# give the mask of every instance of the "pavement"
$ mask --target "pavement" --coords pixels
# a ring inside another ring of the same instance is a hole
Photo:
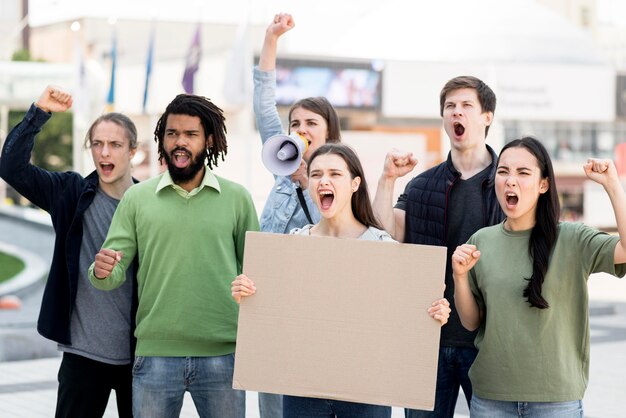
[[[54,415],[57,385],[56,376],[61,360],[55,344],[38,335],[35,327],[47,266],[42,274],[41,267],[49,265],[54,242],[53,232],[47,220],[38,214],[10,212],[0,207],[0,244],[3,251],[16,252],[24,256],[28,268],[17,287],[0,287],[0,296],[7,293],[18,294],[24,303],[19,311],[0,311],[0,418],[25,418],[50,417]],[[584,400],[585,417],[590,418],[621,418],[626,416],[623,381],[626,370],[626,280],[619,280],[606,275],[595,275],[590,278],[589,289],[591,304],[591,360],[589,385]],[[258,418],[257,396],[256,392],[247,392],[247,418]],[[180,417],[197,417],[192,399],[186,396]],[[469,414],[461,393],[455,414],[456,418],[467,418]],[[113,393],[104,417],[117,417]],[[404,416],[401,408],[393,408],[392,417],[399,418]]]

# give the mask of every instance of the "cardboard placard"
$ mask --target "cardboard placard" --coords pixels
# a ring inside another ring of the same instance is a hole
[[[243,272],[254,281],[257,289],[256,295],[242,299],[240,308],[233,387],[237,389],[431,410],[434,406],[440,324],[426,313],[432,302],[443,296],[447,248],[385,242],[247,232]]]

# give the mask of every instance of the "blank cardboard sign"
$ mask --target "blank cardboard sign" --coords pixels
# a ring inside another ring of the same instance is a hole
[[[256,295],[242,299],[240,308],[233,387],[237,389],[432,410],[434,404],[440,325],[426,313],[432,302],[442,297],[444,285],[446,248],[386,242],[247,232],[243,272],[254,281],[257,289]]]

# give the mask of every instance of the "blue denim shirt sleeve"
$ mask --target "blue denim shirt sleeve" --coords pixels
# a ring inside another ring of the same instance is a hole
[[[287,176],[278,176],[276,180],[267,200],[261,215],[260,222],[260,227],[262,232],[287,233],[295,228],[301,228],[309,223],[297,197],[296,186]],[[313,223],[318,223],[320,219],[320,215],[318,210],[311,198],[308,190],[303,190],[306,204],[309,210]]]
[[[253,76],[254,85],[253,106],[257,126],[263,143],[272,136],[283,132],[283,128],[278,111],[276,107],[275,97],[276,91],[276,76],[275,71],[261,71],[255,65]]]
[[[260,222],[261,232],[287,233],[294,228],[301,228],[309,223],[297,197],[296,186],[288,176],[275,176],[275,183],[269,195],[261,215]],[[255,66],[253,76],[254,85],[253,106],[257,125],[263,143],[272,136],[283,132],[283,127],[276,106],[275,98],[276,90],[276,76],[275,71],[261,71]],[[304,190],[305,201],[314,223],[319,222],[320,217],[319,212],[313,202],[308,191]]]

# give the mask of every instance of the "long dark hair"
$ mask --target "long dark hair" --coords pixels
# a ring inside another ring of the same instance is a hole
[[[525,278],[529,282],[523,293],[530,305],[537,308],[544,309],[550,306],[542,295],[542,287],[549,264],[549,258],[556,242],[560,208],[552,163],[547,151],[540,141],[532,137],[525,137],[512,141],[505,145],[500,153],[500,157],[506,149],[517,147],[525,149],[535,157],[541,172],[541,177],[548,180],[549,184],[548,190],[544,193],[540,194],[536,208],[536,221],[531,233],[529,244],[529,253],[532,259],[533,271],[531,278]]]
[[[302,108],[310,111],[323,117],[327,124],[327,134],[326,143],[336,143],[341,141],[340,121],[335,109],[326,98],[321,96],[319,97],[310,97],[302,99],[297,102],[290,108],[288,117],[290,127],[291,124],[291,117],[294,110],[298,108]],[[289,132],[291,132],[291,128],[289,127]]]
[[[379,229],[383,229],[373,212],[369,197],[368,188],[361,163],[355,151],[347,145],[339,143],[327,143],[315,150],[311,156],[307,171],[308,169],[310,175],[310,168],[314,159],[321,155],[332,154],[339,156],[345,161],[350,173],[352,179],[359,176],[361,180],[358,190],[354,192],[351,199],[351,209],[356,219],[361,223],[367,227],[371,226]]]
[[[158,144],[159,160],[161,162],[165,153],[163,145],[164,136],[168,117],[170,114],[195,116],[200,118],[206,136],[205,139],[206,145],[205,156],[209,168],[217,167],[219,156],[223,162],[227,151],[225,118],[222,110],[205,97],[188,94],[179,94],[175,98],[168,106],[158,121],[154,132],[155,140]],[[212,135],[212,143],[209,147],[208,138]]]

